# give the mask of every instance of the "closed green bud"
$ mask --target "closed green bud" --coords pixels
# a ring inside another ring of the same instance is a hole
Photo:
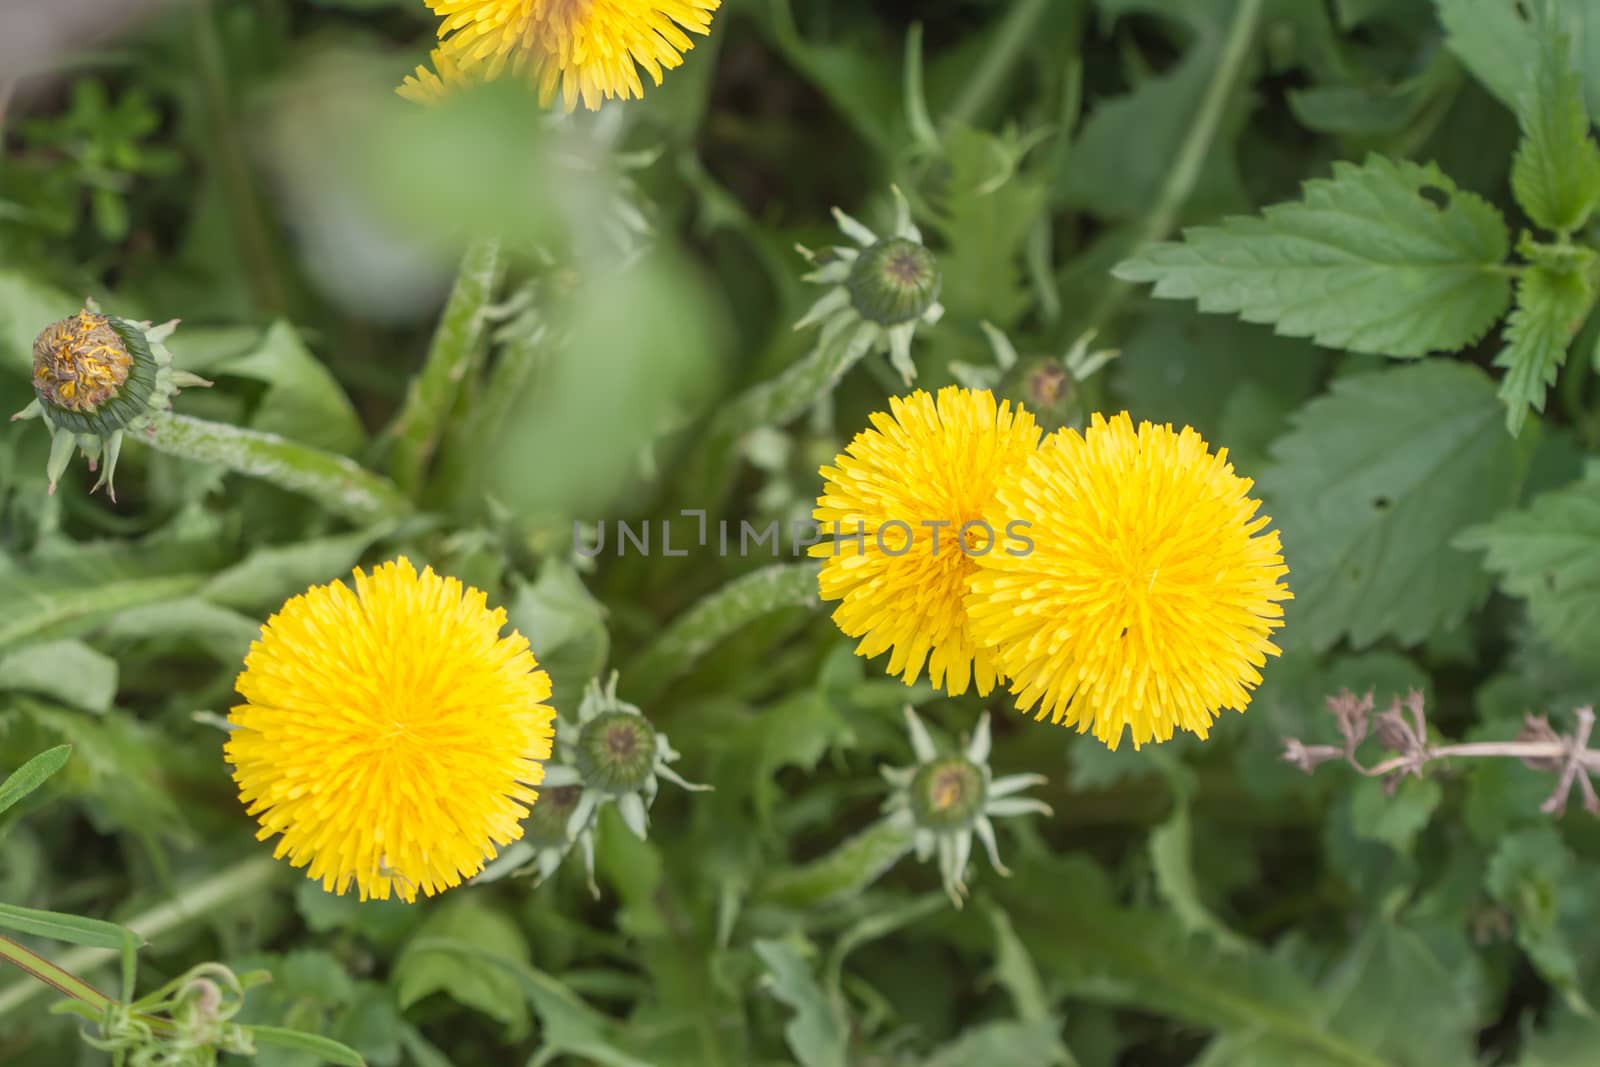
[[[642,715],[623,710],[601,712],[583,725],[576,747],[575,764],[584,783],[594,789],[615,795],[630,793],[644,788],[655,773],[658,756],[656,731]]]
[[[947,757],[920,766],[911,782],[909,796],[911,809],[918,825],[934,831],[955,831],[968,827],[982,814],[987,797],[983,769],[964,757]]]
[[[861,252],[852,267],[846,284],[850,294],[851,304],[863,318],[887,327],[913,322],[923,317],[938,300],[941,280],[936,259],[926,247],[908,238],[891,237],[879,241]]]

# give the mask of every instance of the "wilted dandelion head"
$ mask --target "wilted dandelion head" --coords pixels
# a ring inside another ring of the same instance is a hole
[[[1019,707],[1088,732],[1114,748],[1127,728],[1136,744],[1169,739],[1178,727],[1204,737],[1220,708],[1245,709],[1267,655],[1279,653],[1268,637],[1282,623],[1281,601],[1290,599],[1277,531],[1263,532],[1270,521],[1248,495],[1252,482],[1235,474],[1223,449],[1214,455],[1196,431],[1142,423],[1136,430],[1125,412],[1108,420],[1097,414],[1085,434],[1063,429],[1000,482],[989,511],[991,523],[1025,515],[1033,548],[1025,554],[992,553],[977,559],[967,605],[972,631],[991,651],[998,669],[1011,678]]]
[[[544,703],[551,685],[520,634],[500,635],[507,619],[503,609],[488,610],[485,594],[426,568],[419,574],[404,556],[367,574],[356,569],[353,589],[337,581],[292,598],[266,623],[236,684],[245,701],[229,715],[234,729],[224,749],[248,812],[260,821],[259,840],[281,834],[275,853],[341,895],[354,879],[361,899],[434,895],[478,872],[499,846],[518,839],[551,750],[554,712]]]
[[[559,91],[567,111],[579,103],[594,111],[604,99],[643,97],[642,69],[659,86],[664,70],[681,66],[683,54],[694,47],[690,33],[708,34],[713,14],[722,0],[427,0],[428,6],[441,18],[440,45],[433,58],[439,77],[421,69],[401,87],[402,96],[425,100],[438,95],[464,72],[491,79],[507,69],[527,75],[537,83],[544,103],[553,100]]]
[[[959,695],[974,681],[981,695],[991,691],[998,675],[991,657],[969,634],[963,603],[979,552],[997,552],[1006,527],[984,528],[984,513],[1000,480],[1036,449],[1040,433],[1031,415],[995,399],[991,393],[950,386],[934,397],[922,390],[890,401],[891,412],[872,415],[873,428],[858,434],[834,465],[820,470],[826,482],[813,516],[825,534],[837,540],[811,547],[811,555],[827,558],[819,579],[822,598],[842,601],[832,617],[846,635],[862,638],[856,652],[870,657],[892,649],[888,670],[912,684],[926,665],[933,684]]]

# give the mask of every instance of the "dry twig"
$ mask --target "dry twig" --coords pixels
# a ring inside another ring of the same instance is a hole
[[[1397,698],[1388,709],[1372,720],[1373,693],[1358,698],[1346,689],[1326,701],[1345,739],[1345,745],[1308,745],[1295,738],[1285,738],[1284,760],[1309,773],[1325,762],[1341,759],[1363,776],[1381,778],[1390,792],[1406,774],[1421,777],[1427,764],[1444,759],[1509,757],[1519,759],[1532,769],[1558,773],[1558,784],[1541,809],[1548,814],[1564,813],[1574,784],[1580,789],[1586,811],[1600,816],[1600,798],[1589,775],[1600,770],[1600,751],[1588,748],[1595,721],[1593,707],[1576,709],[1574,732],[1569,736],[1557,735],[1544,716],[1527,715],[1523,730],[1511,741],[1434,744],[1429,742],[1422,693],[1413,690],[1402,700]],[[1392,755],[1370,767],[1357,759],[1356,750],[1370,733]]]

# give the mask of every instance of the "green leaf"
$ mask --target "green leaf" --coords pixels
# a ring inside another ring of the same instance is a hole
[[[1069,1067],[1077,1062],[1061,1043],[1058,1025],[1050,1021],[1033,1023],[1003,1021],[983,1024],[968,1029],[953,1041],[941,1047],[923,1062],[924,1067],[968,1067],[973,1064],[1002,1064],[1006,1067]]]
[[[1195,119],[1201,101],[1218,67],[1227,13],[1218,10],[1218,19],[1199,22],[1194,43],[1171,71],[1147,77],[1125,95],[1105,98],[1095,106],[1074,141],[1070,166],[1063,170],[1060,194],[1067,204],[1108,220],[1129,221],[1143,218],[1157,199]],[[1243,109],[1235,106],[1231,117],[1224,117],[1222,132],[1205,156],[1188,203],[1189,210],[1204,218],[1249,206],[1234,148],[1242,126]],[[1128,136],[1128,130],[1139,130],[1137,138]]]
[[[786,1040],[801,1067],[847,1067],[849,1044],[848,1024],[834,1008],[799,951],[790,943],[758,939],[752,946],[766,968],[768,987],[772,994],[794,1011],[794,1016],[784,1029]]]
[[[131,930],[111,922],[73,915],[27,908],[0,903],[0,927],[56,941],[96,948],[121,951],[127,943],[142,944],[143,940]]]
[[[34,692],[87,711],[102,713],[109,710],[115,697],[118,684],[118,663],[80,641],[61,641],[30,646],[0,657],[0,690]]]
[[[1555,15],[1554,24],[1576,45],[1577,68],[1583,75],[1583,89],[1590,114],[1600,113],[1600,0],[1556,0],[1548,9],[1538,7],[1547,0],[1435,0],[1448,45],[1478,81],[1509,109],[1519,110],[1531,83],[1545,72],[1541,65],[1541,22]]]
[[[1391,796],[1377,779],[1363,779],[1352,787],[1351,818],[1356,837],[1383,842],[1403,854],[1409,854],[1418,835],[1425,829],[1443,798],[1443,790],[1437,781],[1430,779],[1405,778]]]
[[[1539,633],[1557,647],[1586,662],[1600,638],[1600,478],[1592,476],[1570,486],[1541,495],[1529,507],[1497,516],[1493,521],[1464,532],[1455,543],[1463,548],[1486,551],[1485,567],[1498,574],[1500,588],[1509,595],[1527,600],[1529,614]]]
[[[1600,197],[1600,149],[1589,135],[1590,120],[1586,109],[1581,78],[1572,67],[1567,37],[1554,25],[1544,25],[1538,35],[1538,54],[1534,72],[1519,102],[1519,120],[1524,134],[1512,164],[1512,186],[1518,202],[1537,225],[1565,235],[1583,226]]]
[[[1569,876],[1575,860],[1553,827],[1542,825],[1505,836],[1500,842],[1485,874],[1484,885],[1493,898],[1509,908],[1514,918],[1517,942],[1541,976],[1563,993],[1572,1009],[1588,1014],[1589,1010],[1582,988],[1574,932],[1588,923],[1588,911],[1580,907]]]
[[[1566,358],[1572,341],[1594,305],[1596,294],[1589,268],[1595,256],[1588,250],[1583,270],[1559,271],[1540,265],[1528,266],[1517,287],[1517,305],[1510,317],[1505,333],[1508,344],[1495,358],[1495,364],[1508,369],[1498,393],[1507,406],[1506,423],[1512,435],[1519,433],[1530,408],[1543,413],[1547,388],[1555,384],[1558,372]]]
[[[180,599],[204,583],[203,570],[212,554],[203,546],[186,546],[181,550],[146,551],[118,546],[85,546],[59,557],[28,560],[26,565],[9,569],[0,558],[0,603],[7,607],[0,619],[0,650],[84,632],[121,611],[143,605]]]
[[[820,907],[850,899],[875,882],[909,852],[912,846],[912,831],[880,820],[847,840],[827,854],[801,867],[777,871],[763,883],[758,894],[764,901],[792,908]]]
[[[246,423],[251,429],[276,434],[293,441],[344,455],[354,454],[366,441],[365,431],[348,397],[327,367],[308,350],[293,326],[280,320],[268,327],[256,348],[212,366],[209,373],[250,378],[265,385],[267,389]]]
[[[1461,531],[1493,516],[1514,499],[1519,466],[1511,439],[1497,428],[1502,413],[1492,385],[1479,369],[1454,363],[1430,362],[1335,380],[1331,392],[1308,405],[1294,418],[1294,428],[1272,447],[1273,464],[1259,481],[1267,506],[1281,533],[1294,598],[1286,614],[1285,639],[1322,649],[1346,635],[1359,648],[1388,635],[1412,643],[1460,622],[1487,593],[1486,577],[1471,556],[1451,544]]]
[[[468,897],[441,908],[426,921],[396,961],[392,983],[402,1010],[440,991],[458,1003],[504,1023],[513,1037],[525,1034],[528,1027],[527,1007],[517,980],[505,971],[476,962],[470,957],[477,952],[518,965],[527,965],[529,958],[527,943],[517,925],[503,914]],[[460,952],[443,951],[428,942],[460,946]]]
[[[255,549],[241,562],[220,571],[204,587],[200,595],[214,604],[243,609],[278,606],[286,598],[311,586],[347,576],[368,547],[386,531],[382,526],[336,536],[312,539],[287,545],[274,545]]]
[[[256,1025],[248,1027],[248,1032],[258,1044],[312,1054],[326,1062],[347,1067],[366,1067],[366,1062],[359,1053],[338,1041],[318,1035],[280,1027]]]
[[[1186,931],[1211,937],[1221,946],[1238,949],[1247,943],[1219,920],[1202,898],[1193,867],[1192,854],[1192,831],[1188,797],[1179,799],[1171,818],[1151,833],[1149,841],[1150,858],[1158,891]]]
[[[1435,0],[1448,45],[1483,86],[1509,108],[1518,109],[1529,79],[1529,72],[1538,69],[1539,50],[1533,27],[1522,15],[1515,0]]]
[[[560,708],[575,708],[587,683],[599,675],[609,655],[610,643],[604,608],[592,595],[574,568],[566,561],[553,556],[546,559],[535,582],[518,588],[507,607],[508,622],[527,639],[543,669],[549,673],[552,681],[551,705]]]
[[[1259,216],[1227,218],[1221,225],[1186,229],[1183,242],[1156,243],[1118,265],[1113,272],[1125,281],[1154,282],[1157,297],[1197,300],[1201,311],[1236,313],[1249,322],[1271,323],[1281,335],[1311,338],[1330,347],[1401,357],[1457,350],[1480,338],[1501,315],[1510,299],[1510,283],[1502,264],[1509,252],[1509,234],[1497,210],[1481,197],[1458,189],[1438,168],[1373,155],[1361,166],[1336,162],[1333,177],[1306,182],[1303,199],[1266,208]]]
[[[448,941],[430,937],[419,937],[410,947],[418,953],[435,953],[459,957],[459,962],[480,973],[487,969],[519,986],[541,1021],[541,1051],[529,1061],[529,1067],[539,1067],[550,1062],[560,1062],[563,1052],[603,1067],[650,1067],[649,1063],[622,1050],[615,1042],[616,1023],[587,1005],[565,983],[494,948],[457,939]]]
[[[66,764],[72,750],[71,745],[61,745],[46,750],[34,756],[0,782],[0,814],[11,807],[37,788]]]

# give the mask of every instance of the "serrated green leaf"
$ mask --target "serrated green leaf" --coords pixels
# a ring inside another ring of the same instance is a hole
[[[254,550],[242,561],[219,572],[205,585],[201,594],[205,600],[224,606],[246,609],[279,604],[286,598],[312,585],[346,577],[361,555],[385,530],[378,527],[330,537],[312,539],[292,544],[266,546]]]
[[[1507,594],[1526,600],[1529,614],[1538,631],[1557,647],[1586,661],[1600,639],[1600,481],[1590,479],[1539,496],[1529,507],[1503,515],[1464,532],[1455,542],[1465,549],[1486,551],[1485,567],[1498,574],[1499,585]]]
[[[771,993],[795,1012],[794,1018],[784,1028],[789,1047],[802,1067],[847,1067],[849,1039],[848,1027],[823,991],[805,960],[791,943],[758,939],[752,946],[766,968]]]
[[[1546,824],[1510,834],[1501,840],[1485,874],[1484,886],[1495,899],[1510,909],[1514,918],[1517,942],[1538,972],[1567,998],[1569,1006],[1585,1014],[1589,1010],[1582,990],[1578,958],[1568,924],[1575,926],[1587,922],[1587,911],[1579,911],[1574,894],[1569,891],[1568,876],[1575,860],[1557,832]]]
[[[1417,837],[1427,826],[1443,797],[1442,787],[1432,779],[1405,778],[1391,796],[1377,779],[1363,779],[1352,787],[1351,820],[1356,837],[1383,842],[1403,854],[1409,854]]]
[[[1303,199],[1268,207],[1258,216],[1228,218],[1220,225],[1187,229],[1183,241],[1153,244],[1117,266],[1113,273],[1126,281],[1155,283],[1156,297],[1197,300],[1201,311],[1238,314],[1248,322],[1271,323],[1279,333],[1350,351],[1404,357],[1459,349],[1483,336],[1510,301],[1510,282],[1503,263],[1510,250],[1509,233],[1497,210],[1480,196],[1460,189],[1436,167],[1372,156],[1361,166],[1336,162],[1333,177],[1306,182]]]
[[[1226,926],[1211,910],[1202,898],[1192,865],[1192,830],[1188,797],[1181,797],[1171,818],[1151,833],[1149,840],[1149,853],[1158,891],[1187,932],[1211,937],[1224,947],[1241,950],[1247,943]]]
[[[1518,285],[1517,302],[1505,332],[1507,346],[1496,356],[1495,365],[1508,369],[1498,392],[1507,407],[1506,426],[1513,435],[1519,433],[1530,408],[1543,413],[1547,389],[1554,384],[1573,340],[1594,305],[1596,294],[1589,270],[1559,271],[1536,265],[1527,268]]]
[[[1600,197],[1600,149],[1589,135],[1590,119],[1584,101],[1582,80],[1572,66],[1567,38],[1554,24],[1539,28],[1537,62],[1527,88],[1522,92],[1518,110],[1523,136],[1512,165],[1512,187],[1519,203],[1535,223],[1551,231],[1567,234],[1583,226]]]
[[[36,789],[66,764],[72,750],[70,745],[59,745],[39,753],[31,758],[0,782],[0,814],[11,807]]]
[[[1295,598],[1288,606],[1284,640],[1324,649],[1345,635],[1359,648],[1388,635],[1413,643],[1462,620],[1487,593],[1487,578],[1471,555],[1451,545],[1458,533],[1495,515],[1514,499],[1518,465],[1512,441],[1498,428],[1502,410],[1489,379],[1478,369],[1455,363],[1431,362],[1336,380],[1330,393],[1312,402],[1294,418],[1294,428],[1272,447],[1273,464],[1259,481],[1270,514],[1279,526]]]

